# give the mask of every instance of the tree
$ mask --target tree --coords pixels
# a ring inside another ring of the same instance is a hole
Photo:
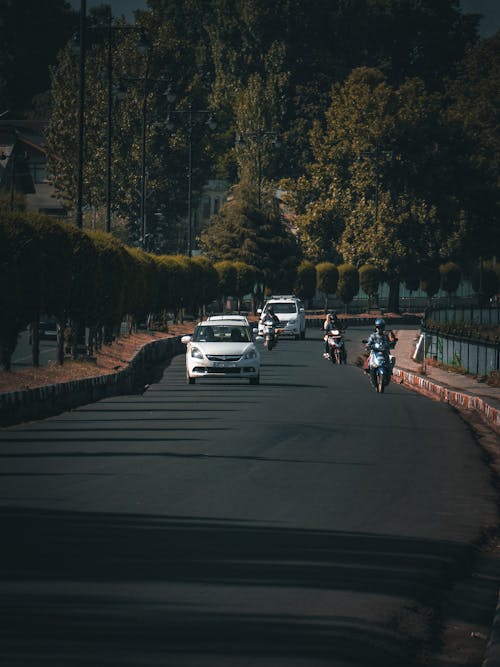
[[[474,290],[478,295],[480,305],[484,305],[493,296],[498,293],[500,284],[498,274],[496,267],[493,263],[480,260],[479,265],[474,270],[472,274],[472,286]]]
[[[256,207],[252,189],[243,182],[233,188],[233,195],[224,205],[209,227],[201,235],[201,250],[214,262],[238,259],[255,268],[257,281],[263,283],[272,290],[290,289],[300,257],[298,242],[285,223],[277,201],[266,199],[265,205],[260,209]]]
[[[234,262],[230,260],[223,260],[225,261],[216,262],[214,265],[218,275],[218,288],[224,303],[228,296],[235,296],[236,292],[237,276],[237,270]],[[224,311],[224,307],[220,310]]]
[[[397,88],[390,86],[382,71],[362,68],[352,72],[343,84],[335,85],[323,125],[317,123],[310,136],[314,160],[308,166],[306,176],[289,185],[291,204],[298,214],[296,222],[308,256],[328,255],[337,251],[345,261],[357,266],[368,262],[382,270],[390,285],[389,308],[397,312],[400,280],[408,261],[441,261],[458,253],[464,241],[465,224],[455,182],[445,182],[444,174],[449,174],[448,146],[449,136],[440,118],[441,98],[428,92],[421,80],[408,80]]]
[[[43,292],[44,286],[43,255],[38,250],[33,229],[25,215],[14,212],[1,212],[0,217],[0,283],[2,287],[0,294],[0,362],[6,371],[11,371],[11,356],[15,349],[19,333],[34,319],[34,315],[40,311],[43,301]]]
[[[359,268],[359,275],[360,285],[369,298],[369,310],[371,306],[372,300],[378,296],[378,291],[381,278],[381,273],[378,267],[369,264],[365,264]]]
[[[256,279],[256,271],[253,267],[243,262],[237,261],[233,263],[236,269],[236,286],[235,295],[238,300],[238,312],[240,311],[241,305],[241,299],[246,295],[253,292]]]
[[[446,117],[455,132],[455,143],[461,151],[452,157],[461,164],[459,185],[460,195],[467,213],[467,235],[464,255],[467,260],[476,260],[478,256],[491,257],[492,249],[500,247],[500,231],[498,225],[492,224],[492,220],[498,220],[500,213],[500,204],[498,174],[500,170],[500,33],[483,41],[468,50],[465,58],[458,64],[455,74],[449,77],[446,90],[448,105],[445,111]]]
[[[441,289],[447,293],[451,304],[451,295],[458,289],[461,279],[461,271],[459,266],[453,262],[448,262],[439,266],[439,269],[441,278],[440,283]]]
[[[57,360],[60,366],[64,363],[64,331],[66,324],[66,320],[70,305],[73,277],[73,266],[72,259],[73,251],[71,233],[68,233],[68,225],[51,217],[31,214],[27,217],[37,239],[38,252],[43,263],[43,293],[39,312],[35,314],[32,324],[32,351],[33,365],[38,366],[39,350],[37,330],[40,312],[49,317],[55,317],[57,325]]]
[[[348,311],[348,306],[358,292],[359,288],[359,273],[355,266],[346,263],[339,266],[338,271],[339,277],[337,291],[337,295],[341,301],[345,304],[346,312]]]
[[[123,94],[112,99],[112,231],[119,230],[123,239],[130,245],[138,245],[141,232],[140,215],[142,187],[143,136],[145,140],[146,194],[146,211],[147,229],[158,252],[185,250],[186,244],[185,222],[180,224],[186,213],[186,176],[190,130],[186,113],[172,114],[171,119],[175,119],[175,128],[169,130],[165,124],[170,104],[164,94],[167,86],[166,71],[179,73],[172,84],[176,97],[176,109],[186,110],[189,103],[195,109],[207,107],[207,98],[210,82],[200,78],[197,68],[201,63],[192,57],[193,52],[202,53],[196,43],[190,44],[184,27],[167,22],[155,22],[151,13],[142,13],[136,28],[143,28],[154,47],[142,54],[137,48],[138,30],[130,30],[120,21],[112,23],[113,79]],[[85,226],[104,228],[107,178],[108,88],[107,56],[108,48],[108,13],[94,8],[89,14],[88,40],[92,47],[87,50],[86,67],[85,141],[83,197]],[[76,173],[74,157],[77,153],[78,105],[78,56],[69,47],[64,49],[52,71],[51,91],[53,102],[48,132],[49,170],[57,191],[70,210],[74,210],[76,198]],[[209,141],[210,136],[195,113],[191,129],[193,164],[191,175],[192,200],[194,205],[210,173],[213,159]],[[182,37],[176,33],[182,29]]]
[[[316,269],[313,263],[304,259],[299,265],[297,269],[297,274],[295,284],[295,292],[299,298],[305,301],[310,301],[315,295],[317,279]]]
[[[327,312],[328,308],[328,299],[330,294],[334,294],[337,290],[339,275],[337,267],[330,262],[320,262],[316,267],[317,282],[316,286],[318,290],[324,293],[324,311]]]
[[[2,101],[2,111],[9,109],[12,118],[21,118],[26,116],[32,106],[32,98],[37,94],[46,91],[49,87],[49,67],[55,63],[58,52],[75,31],[78,25],[78,15],[65,0],[51,0],[50,8],[36,0],[2,0],[1,6],[0,41],[2,48],[0,52],[0,97]]]
[[[429,265],[422,267],[422,275],[421,273],[420,287],[427,295],[430,304],[433,296],[439,291],[441,282],[441,275],[439,270],[436,266]]]

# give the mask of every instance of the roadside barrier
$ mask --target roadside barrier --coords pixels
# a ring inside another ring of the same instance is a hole
[[[144,345],[125,368],[115,373],[18,391],[0,394],[0,426],[7,426],[30,420],[41,419],[90,403],[112,396],[134,393],[142,390],[151,380],[155,373],[162,370],[172,357],[185,351],[185,347],[180,341],[180,337],[156,340]]]
[[[393,372],[394,378],[398,378],[401,383],[420,392],[448,403],[457,407],[476,411],[496,430],[500,431],[500,410],[490,405],[482,398],[464,393],[459,391],[439,384],[429,379],[408,371],[400,369],[396,367]]]

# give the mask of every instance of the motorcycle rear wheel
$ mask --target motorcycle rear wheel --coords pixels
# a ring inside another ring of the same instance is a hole
[[[385,387],[384,378],[382,374],[377,374],[377,392],[379,393],[383,393]]]

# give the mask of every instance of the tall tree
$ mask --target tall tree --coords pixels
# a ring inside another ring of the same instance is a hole
[[[493,37],[482,41],[468,52],[457,68],[456,75],[448,80],[447,91],[448,108],[446,116],[455,131],[456,143],[463,150],[454,158],[460,160],[461,172],[458,186],[467,212],[467,248],[466,259],[473,260],[480,256],[488,257],[500,253],[500,229],[497,223],[500,213],[500,32]]]
[[[0,0],[0,98],[2,102],[1,113],[9,109],[12,118],[21,118],[27,115],[32,106],[32,98],[48,89],[50,84],[49,67],[55,63],[58,52],[72,35],[78,24],[78,15],[66,0],[51,0],[50,6],[37,0]]]
[[[242,183],[234,187],[232,197],[223,207],[213,223],[202,235],[201,244],[202,251],[214,262],[226,260],[239,260],[256,268],[256,279],[272,290],[290,289],[300,257],[299,247],[296,239],[288,227],[282,215],[277,201],[266,197],[266,205],[260,209],[255,206],[253,189]]]
[[[324,126],[318,123],[311,134],[311,144],[315,160],[308,166],[307,176],[285,185],[291,190],[291,204],[299,214],[297,224],[309,255],[325,258],[336,252],[346,261],[358,266],[370,262],[384,272],[391,287],[390,310],[398,310],[397,297],[403,270],[410,260],[447,259],[457,253],[464,238],[464,227],[458,190],[454,182],[448,182],[449,135],[440,118],[441,97],[427,92],[421,80],[409,80],[397,88],[392,88],[381,71],[361,68],[353,71],[344,84],[334,87],[331,103],[326,113]]]

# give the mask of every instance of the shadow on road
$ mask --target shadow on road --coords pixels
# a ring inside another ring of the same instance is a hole
[[[179,656],[203,656],[212,665],[222,664],[217,655],[268,656],[266,665],[285,664],[287,656],[327,660],[346,658],[350,664],[392,666],[410,665],[422,646],[395,618],[392,626],[334,612],[315,615],[294,612],[277,614],[260,607],[232,613],[212,602],[211,596],[186,604],[173,602],[172,586],[233,590],[253,591],[267,588],[274,591],[308,589],[319,591],[343,591],[408,598],[431,610],[446,590],[471,567],[473,548],[467,545],[379,535],[278,528],[273,526],[171,517],[7,509],[0,509],[2,538],[0,582],[1,641],[0,656],[4,665],[87,665],[150,664],[177,665]],[[148,662],[148,657],[162,655],[164,662]]]

